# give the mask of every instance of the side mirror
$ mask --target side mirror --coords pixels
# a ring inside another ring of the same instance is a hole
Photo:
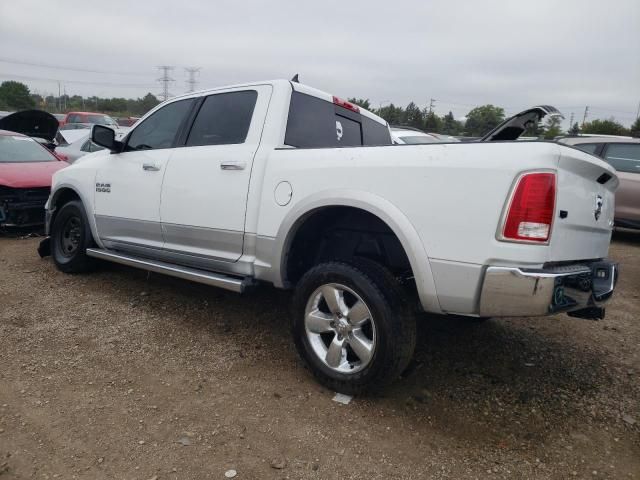
[[[112,152],[120,152],[122,149],[122,143],[116,140],[115,139],[115,131],[108,127],[101,125],[94,125],[92,129],[91,140],[96,144],[108,149]]]

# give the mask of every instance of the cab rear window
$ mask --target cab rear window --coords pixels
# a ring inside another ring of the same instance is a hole
[[[374,121],[360,114],[316,97],[293,91],[291,100],[285,137],[285,145],[301,148],[328,148],[369,145],[391,145],[391,138],[387,126]]]

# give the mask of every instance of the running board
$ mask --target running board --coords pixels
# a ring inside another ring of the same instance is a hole
[[[146,259],[116,252],[99,249],[90,248],[85,251],[88,256],[149,271],[168,275],[237,292],[242,293],[245,289],[251,283],[249,279],[243,279],[191,268],[180,266],[159,261]]]

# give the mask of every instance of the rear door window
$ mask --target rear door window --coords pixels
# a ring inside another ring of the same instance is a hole
[[[246,140],[257,98],[257,92],[254,90],[242,91],[216,94],[206,97],[197,115],[187,139],[186,146],[241,144]]]
[[[640,173],[640,143],[637,144],[612,143],[607,145],[604,156],[604,160],[614,167],[618,171],[632,173]]]
[[[294,91],[291,100],[285,137],[285,145],[301,148],[330,148],[348,146],[375,145],[391,145],[391,140],[387,125],[380,124],[360,114],[313,96]]]

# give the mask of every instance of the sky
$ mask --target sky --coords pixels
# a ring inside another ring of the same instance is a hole
[[[134,97],[161,93],[159,65],[173,65],[171,94],[187,92],[185,67],[199,67],[198,89],[276,78],[290,78],[298,72],[301,82],[339,96],[369,99],[375,107],[392,103],[403,106],[412,101],[424,108],[433,98],[436,112],[443,115],[451,110],[459,119],[475,106],[489,103],[503,107],[509,115],[533,105],[550,104],[560,109],[568,120],[573,112],[576,121],[582,121],[585,106],[589,105],[588,119],[612,117],[627,126],[635,120],[640,104],[640,0],[421,0],[318,1],[198,0],[77,1],[73,0],[0,0],[0,80],[20,80],[37,93],[57,95],[58,87],[69,95]]]

